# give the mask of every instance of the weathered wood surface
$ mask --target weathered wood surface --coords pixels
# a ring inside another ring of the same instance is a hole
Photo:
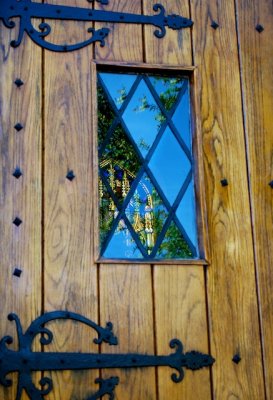
[[[170,339],[177,338],[183,342],[184,348],[184,352],[195,350],[200,351],[207,354],[209,352],[208,343],[206,309],[206,301],[204,279],[204,270],[198,266],[184,267],[173,265],[174,266],[155,266],[154,277],[155,309],[155,336],[157,340],[157,354],[168,354],[172,352],[169,346]],[[167,368],[159,368],[158,375],[159,398],[163,400],[171,399],[176,400],[184,399],[191,400],[211,400],[210,375],[209,369],[205,369],[195,372],[184,369],[185,374],[184,379],[181,383],[175,384],[171,381],[171,370]]]
[[[119,353],[127,353],[154,354],[155,346],[154,341],[153,300],[152,295],[151,272],[150,267],[144,267],[136,264],[134,265],[104,265],[100,267],[100,318],[102,325],[107,321],[113,322],[114,326],[114,331],[118,338],[118,345],[114,346],[102,345],[102,352]],[[103,377],[118,376],[120,379],[120,383],[116,390],[116,396],[117,400],[121,400],[125,399],[136,400],[143,399],[152,400],[156,399],[156,383],[155,368],[139,369],[129,370],[119,370],[103,371]]]
[[[272,266],[273,262],[273,224],[272,211],[273,201],[272,190],[269,184],[273,178],[273,94],[273,45],[272,41],[273,31],[273,3],[265,0],[256,0],[245,4],[236,0],[237,10],[238,35],[240,54],[243,100],[248,158],[248,162],[250,185],[250,196],[252,207],[252,214],[257,273],[259,286],[259,296],[261,315],[262,339],[264,355],[267,399],[273,398],[273,309],[273,296],[272,292],[273,276]],[[264,27],[264,31],[259,34],[255,28],[258,23]]]
[[[95,28],[98,29],[102,27],[107,27],[110,31],[105,43],[104,48],[97,44],[95,47],[95,57],[97,60],[126,61],[126,62],[137,61],[141,62],[143,58],[142,31],[141,26],[126,24],[95,23]],[[95,8],[103,10],[126,12],[141,14],[142,6],[142,0],[136,0],[132,1],[128,0],[113,0],[106,5],[95,4]]]
[[[211,350],[217,361],[212,369],[214,399],[264,399],[264,388],[256,288],[255,281],[255,273],[247,174],[242,107],[234,6],[233,2],[217,2],[213,0],[192,1],[192,15],[195,25],[193,32],[193,47],[194,63],[200,71],[200,97],[205,173],[205,184],[207,196],[208,229],[211,246],[211,265],[207,271],[208,287],[208,303],[210,323]],[[237,365],[232,362],[232,357],[238,352],[243,360]],[[229,180],[229,186],[222,187],[220,181],[225,178]],[[212,19],[221,26],[216,30],[211,28]]]
[[[45,232],[44,237],[45,274],[44,297],[44,306],[46,311],[59,309],[77,312],[97,322],[98,318],[97,275],[97,268],[92,259],[93,246],[92,233],[92,156],[91,86],[90,61],[92,57],[92,45],[84,49],[71,53],[54,53],[46,51],[44,57],[44,89],[45,135],[44,182],[45,186],[44,203]],[[93,381],[100,375],[96,372],[69,372],[53,373],[54,390],[47,398],[58,400],[84,399],[98,388]],[[54,344],[46,347],[46,351],[98,351],[98,346],[93,343],[93,331],[74,323],[62,322],[54,325]],[[52,36],[56,43],[73,43],[84,40],[88,37],[87,30],[91,23],[55,22],[52,26]],[[66,0],[62,4],[84,7],[88,6],[86,1]],[[72,182],[65,178],[69,170],[73,170],[76,177]],[[60,3],[60,0],[49,3]]]
[[[41,50],[27,39],[23,41],[21,48],[14,50],[9,44],[11,40],[15,38],[16,31],[7,30],[0,22],[0,146],[1,162],[0,185],[0,230],[1,234],[0,245],[0,268],[1,272],[0,285],[1,309],[0,332],[0,338],[8,334],[14,338],[14,349],[18,346],[15,324],[7,321],[7,315],[12,312],[17,313],[25,329],[41,312],[41,195],[41,103],[42,99],[41,80]],[[3,389],[0,385],[0,399],[13,400],[16,396],[16,385],[17,377],[14,373],[12,388]],[[24,174],[18,179],[12,176],[14,170],[18,165]],[[11,222],[18,216],[23,222],[18,228]],[[22,270],[22,274],[20,278],[13,276],[13,272],[16,267]],[[19,88],[13,83],[17,78],[21,78],[25,84]],[[20,122],[24,127],[19,133],[14,129],[14,125]]]
[[[177,31],[167,28],[166,36],[162,39],[159,39],[154,36],[155,27],[149,26],[144,28],[145,50],[145,60],[148,63],[157,63],[167,65],[192,66],[191,41],[191,33],[190,29],[184,29]],[[165,7],[167,15],[176,14],[181,15],[187,18],[190,18],[189,2],[184,0],[164,0],[159,2]],[[155,3],[153,0],[145,0],[143,3],[144,14],[149,15],[154,15],[153,7]]]

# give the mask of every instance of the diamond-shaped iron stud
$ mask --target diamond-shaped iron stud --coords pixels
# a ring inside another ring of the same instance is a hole
[[[22,130],[23,129],[23,125],[19,123],[17,123],[14,127],[18,132]]]
[[[224,187],[228,186],[228,184],[229,184],[227,179],[222,179],[221,181],[221,185]]]
[[[219,26],[219,25],[216,21],[212,21],[211,26],[215,31]]]
[[[17,226],[18,227],[21,225],[22,221],[19,217],[17,217],[13,220],[13,224]]]
[[[19,167],[16,167],[16,168],[13,173],[12,175],[17,179],[19,179],[22,175],[22,173]]]
[[[67,179],[71,181],[75,178],[75,174],[74,174],[73,170],[72,170],[68,171],[68,172],[66,176]]]
[[[21,275],[22,274],[22,270],[18,268],[15,268],[13,274],[15,276],[19,278]]]
[[[21,79],[17,78],[14,82],[15,84],[18,88],[22,86],[23,84],[24,86],[24,83]]]
[[[255,29],[260,33],[264,31],[264,27],[260,24],[257,24]]]
[[[239,354],[235,354],[233,358],[232,359],[233,362],[237,364],[239,364],[239,363],[241,360],[241,358]]]

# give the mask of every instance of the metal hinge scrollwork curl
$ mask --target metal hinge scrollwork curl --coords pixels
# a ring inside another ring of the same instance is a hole
[[[32,381],[32,372],[37,371],[43,372],[50,371],[125,368],[144,368],[158,366],[167,366],[178,371],[170,376],[174,383],[182,382],[184,376],[183,368],[195,370],[212,365],[215,361],[211,356],[195,351],[184,353],[182,343],[177,339],[171,340],[170,347],[176,350],[169,355],[152,355],[132,353],[126,354],[71,353],[51,352],[32,352],[32,344],[37,335],[41,335],[40,342],[43,346],[51,343],[53,339],[53,334],[45,325],[51,321],[63,319],[78,321],[88,326],[97,332],[98,337],[93,340],[96,345],[104,342],[110,345],[117,345],[118,341],[112,330],[113,326],[109,322],[104,329],[92,321],[78,314],[64,311],[48,312],[32,322],[24,334],[17,314],[9,314],[8,319],[16,323],[19,351],[12,350],[8,347],[13,341],[12,337],[6,335],[0,342],[0,384],[6,387],[11,386],[13,382],[6,376],[14,371],[19,373],[16,400],[20,400],[24,389],[31,400],[43,400],[45,396],[53,390],[53,382],[49,377],[43,377],[40,381],[41,389],[37,388]],[[95,381],[99,386],[99,390],[86,400],[96,400],[103,396],[108,395],[110,399],[114,399],[114,391],[119,382],[118,376],[107,379],[99,379]]]
[[[36,18],[44,20],[67,20],[97,22],[126,23],[131,24],[152,25],[158,28],[153,32],[157,38],[163,38],[166,33],[166,27],[176,30],[193,26],[193,22],[189,19],[175,14],[167,15],[164,7],[160,4],[155,4],[153,10],[158,14],[152,15],[143,15],[90,9],[70,6],[35,3],[30,0],[0,0],[0,19],[8,29],[14,28],[16,24],[12,19],[15,18],[20,18],[20,22],[18,38],[10,43],[12,47],[18,47],[22,40],[25,31],[31,39],[37,44],[43,48],[57,52],[66,52],[76,50],[95,42],[100,42],[101,47],[105,45],[105,39],[111,30],[105,27],[97,30],[91,27],[87,31],[91,33],[91,37],[83,42],[71,45],[66,44],[60,45],[48,42],[44,39],[51,33],[51,28],[48,22],[42,22],[37,30],[31,20]],[[102,3],[107,5],[108,1]]]

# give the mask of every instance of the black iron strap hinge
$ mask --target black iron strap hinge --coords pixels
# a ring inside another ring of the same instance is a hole
[[[105,39],[111,31],[106,27],[96,30],[92,26],[87,31],[92,34],[88,40],[72,45],[65,44],[59,45],[48,42],[44,39],[50,34],[51,30],[49,23],[44,21],[49,19],[58,20],[70,20],[79,21],[102,22],[121,23],[151,25],[157,27],[154,33],[157,38],[163,38],[166,33],[166,27],[176,30],[184,28],[190,27],[194,24],[190,19],[177,15],[167,15],[164,7],[160,4],[155,4],[153,10],[158,14],[152,15],[142,15],[101,10],[94,10],[86,8],[73,7],[61,5],[55,5],[38,3],[34,3],[30,0],[0,0],[0,18],[7,28],[14,28],[16,24],[11,18],[20,18],[20,23],[18,39],[11,42],[11,47],[16,47],[20,45],[25,31],[33,41],[40,46],[46,49],[58,52],[64,52],[76,50],[86,46],[94,42],[99,42],[103,47],[105,43]],[[33,26],[32,19],[42,19],[38,29]],[[103,4],[108,4],[108,0],[96,0]]]
[[[100,327],[92,321],[80,315],[71,312],[57,311],[47,313],[33,321],[24,334],[18,316],[14,314],[9,314],[8,319],[16,323],[19,347],[18,351],[12,350],[6,347],[14,341],[10,336],[5,336],[0,342],[0,384],[6,387],[11,386],[12,382],[6,376],[13,372],[18,372],[18,379],[16,400],[20,400],[24,389],[31,400],[43,400],[46,395],[50,393],[53,388],[52,380],[44,376],[40,381],[41,389],[36,388],[32,380],[32,371],[53,371],[99,369],[122,368],[139,368],[157,366],[167,366],[178,371],[170,376],[174,383],[182,382],[184,375],[183,368],[196,370],[213,365],[215,360],[209,355],[194,351],[184,353],[182,343],[177,339],[171,340],[170,347],[176,351],[169,355],[149,355],[132,353],[128,354],[71,353],[43,352],[32,352],[32,344],[37,335],[41,335],[40,342],[43,346],[51,343],[53,339],[53,334],[45,325],[49,322],[62,319],[68,319],[80,322],[88,326],[97,332],[98,337],[93,340],[95,344],[107,343],[111,345],[117,345],[118,341],[112,330],[112,324],[108,322],[105,328]],[[107,394],[110,399],[114,399],[114,391],[119,382],[118,376],[107,379],[98,379],[94,382],[99,383],[99,390],[87,400],[95,400]]]

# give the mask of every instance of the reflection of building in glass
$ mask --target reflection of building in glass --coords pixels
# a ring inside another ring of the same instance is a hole
[[[154,215],[153,196],[151,184],[148,179],[141,179],[138,186],[129,202],[126,212],[126,216],[130,221],[135,231],[139,236],[142,243],[147,249],[149,255],[155,244],[155,240],[157,232],[154,228]],[[122,169],[118,163],[113,163],[113,161],[108,159],[101,162],[99,167],[104,169],[103,170],[111,188],[116,196],[123,201],[128,194],[135,177],[130,171]],[[112,220],[117,217],[118,212],[117,208],[112,198],[110,198],[107,206],[109,213],[108,220]],[[100,207],[103,208],[103,201],[104,197],[109,195],[103,190],[103,183],[100,178],[99,184]],[[128,229],[122,218],[118,224],[117,235],[120,230],[128,230]],[[107,213],[105,211],[100,213],[100,217],[101,219],[103,214],[105,218]]]

